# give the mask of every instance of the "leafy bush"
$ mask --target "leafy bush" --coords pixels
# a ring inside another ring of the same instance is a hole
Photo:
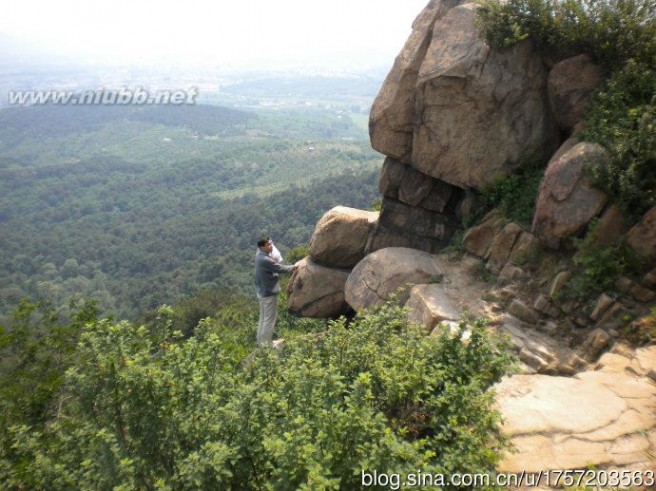
[[[626,263],[623,256],[623,247],[611,245],[582,250],[574,257],[575,264],[581,267],[581,278],[579,288],[584,294],[597,293],[613,290],[615,283],[626,267]]]
[[[515,174],[498,178],[490,185],[483,189],[484,209],[491,208],[499,208],[507,218],[525,227],[530,228],[533,218],[538,192],[544,169],[535,164],[528,164],[519,168]]]
[[[194,330],[202,319],[209,317],[241,325],[249,323],[257,324],[257,304],[254,297],[249,298],[241,293],[222,288],[213,290],[202,289],[178,303],[171,312],[172,328],[181,332],[187,337],[193,334]],[[162,308],[160,307],[147,313],[144,317],[144,323],[151,328],[156,327],[158,318],[162,315]]]
[[[651,0],[562,0],[483,0],[478,13],[479,23],[488,40],[494,47],[502,49],[528,38],[533,40],[540,51],[557,59],[561,59],[583,53],[589,53],[597,63],[612,71],[622,67],[630,59],[653,66],[656,61],[656,4]]]
[[[309,244],[302,244],[294,247],[289,250],[286,256],[286,261],[292,264],[297,262],[309,255],[310,248]]]
[[[164,338],[154,339],[146,328],[103,320],[88,325],[82,332],[74,366],[66,374],[65,401],[58,417],[42,428],[19,425],[10,428],[11,454],[0,448],[0,480],[6,488],[69,489],[358,489],[362,470],[385,472],[492,472],[505,442],[499,430],[499,416],[492,408],[493,394],[488,388],[506,372],[511,362],[506,343],[486,330],[483,321],[472,321],[469,342],[461,340],[467,323],[462,323],[460,335],[426,336],[422,329],[407,323],[404,310],[388,304],[379,310],[359,316],[349,323],[344,319],[333,323],[329,332],[290,341],[283,354],[273,350],[256,350],[245,360],[232,354],[210,320],[203,321],[188,340],[170,329]]]
[[[656,205],[656,71],[653,67],[629,61],[625,67],[613,74],[604,90],[600,91],[589,105],[586,118],[586,128],[583,138],[605,145],[610,154],[610,162],[605,166],[597,166],[591,169],[594,184],[616,200],[631,223],[635,222],[645,211]]]
[[[498,49],[508,48],[532,36],[540,43],[549,39],[555,30],[554,21],[551,9],[552,2],[541,0],[511,0],[507,1],[493,0],[482,1],[477,12],[479,26],[492,46]]]
[[[578,250],[573,258],[573,264],[571,268],[573,276],[566,284],[558,300],[581,299],[603,292],[610,292],[616,289],[616,282],[620,276],[638,276],[644,271],[644,264],[631,248],[625,244],[618,244],[600,245],[599,238],[599,222],[595,220],[589,226],[585,238],[575,240],[574,243]]]
[[[20,422],[31,424],[44,422],[53,415],[56,409],[53,404],[54,400],[64,380],[65,371],[72,365],[78,337],[85,323],[97,320],[98,309],[95,301],[88,301],[81,305],[71,302],[72,317],[70,322],[62,322],[52,307],[42,303],[33,303],[23,300],[15,309],[8,324],[0,327],[0,434],[10,425]]]

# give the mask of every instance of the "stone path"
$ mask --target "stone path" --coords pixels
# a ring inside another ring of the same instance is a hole
[[[423,323],[430,329],[440,321],[453,318],[453,311],[467,311],[475,315],[487,315],[496,320],[495,324],[510,335],[514,346],[525,366],[524,374],[507,377],[496,386],[498,406],[504,418],[504,432],[510,436],[516,452],[506,454],[498,470],[516,473],[589,468],[631,470],[656,470],[656,345],[635,349],[619,344],[602,356],[596,364],[589,365],[572,350],[558,344],[554,339],[507,314],[495,310],[492,303],[481,299],[490,288],[476,276],[477,263],[470,258],[457,263],[441,256],[444,280],[440,284],[415,287],[408,303],[411,318]]]

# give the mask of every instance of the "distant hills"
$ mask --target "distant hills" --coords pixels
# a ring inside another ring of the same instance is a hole
[[[46,300],[65,314],[71,298],[98,298],[104,313],[134,319],[160,304],[174,304],[200,290],[226,289],[251,294],[253,242],[260,233],[272,234],[283,252],[308,241],[315,223],[325,211],[338,204],[362,208],[370,208],[377,196],[377,176],[382,160],[371,148],[359,114],[350,113],[338,104],[334,107],[244,111],[225,107],[198,105],[168,106],[53,106],[13,107],[0,110],[0,320],[23,298]]]
[[[212,135],[228,131],[257,117],[255,114],[224,107],[204,105],[78,105],[54,105],[48,104],[25,107],[11,107],[0,110],[0,141],[5,147],[14,145],[28,137],[62,137],[75,133],[97,130],[109,123],[137,121],[174,127],[184,127],[204,135]]]

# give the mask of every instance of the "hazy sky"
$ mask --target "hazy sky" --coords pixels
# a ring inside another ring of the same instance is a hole
[[[13,0],[11,7],[5,6],[0,17],[0,33],[35,43],[48,49],[99,61],[147,61],[214,60],[248,65],[266,60],[275,61],[367,56],[391,59],[397,54],[411,31],[411,23],[429,0],[236,0],[224,1],[169,0],[151,1],[125,0],[108,1],[72,0]]]

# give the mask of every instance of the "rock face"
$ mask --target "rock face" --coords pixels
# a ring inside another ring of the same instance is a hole
[[[428,252],[437,252],[448,244],[457,227],[457,221],[454,215],[438,213],[421,207],[414,207],[397,200],[384,197],[380,217],[366,247],[367,253],[389,247],[407,247],[422,250]]]
[[[288,308],[293,312],[305,317],[318,318],[329,318],[336,317],[347,312],[348,308],[344,296],[344,287],[350,273],[348,269],[331,268],[317,264],[308,257],[298,263],[297,269],[292,276],[287,288],[288,298]]]
[[[625,356],[620,353],[608,353],[600,359],[597,370],[583,372],[572,378],[537,375],[520,375],[504,379],[496,388],[498,406],[505,421],[504,432],[511,437],[518,453],[505,456],[498,469],[505,472],[537,472],[547,469],[579,469],[591,466],[631,466],[635,468],[655,469],[656,463],[656,419],[653,412],[656,404],[656,384],[649,377],[656,367],[656,345],[637,350],[635,356]]]
[[[509,223],[497,234],[492,243],[488,252],[488,259],[487,268],[498,273],[508,261],[513,250],[515,244],[522,231],[521,227],[514,223]]]
[[[401,162],[408,163],[412,153],[413,123],[417,81],[418,73],[431,40],[435,22],[453,7],[462,3],[462,0],[431,0],[414,22],[412,32],[401,52],[397,57],[392,68],[379,92],[371,110],[369,125],[372,147],[384,154]]]
[[[443,213],[454,195],[458,189],[442,181],[433,178],[395,160],[389,157],[385,159],[379,182],[379,190],[384,196],[415,207],[419,207],[428,210]]]
[[[498,210],[494,210],[484,217],[480,224],[470,228],[466,233],[463,239],[463,245],[468,252],[482,258],[487,257],[488,253],[493,241],[498,233],[502,230],[504,223],[504,218]]]
[[[630,246],[643,258],[652,264],[656,262],[656,206],[645,214],[638,224],[637,224],[629,231],[627,241]]]
[[[378,217],[378,213],[365,211],[341,206],[337,206],[326,213],[317,224],[310,242],[310,255],[317,262],[330,265],[336,267],[351,268],[364,257],[366,244],[369,236]]]
[[[604,73],[601,68],[593,63],[589,55],[580,55],[562,61],[556,64],[550,72],[548,78],[548,87],[549,101],[554,115],[561,128],[570,131],[583,119],[583,111],[593,91],[600,86],[604,79]]]
[[[345,288],[345,297],[347,302],[353,309],[358,310],[382,303],[389,299],[392,294],[399,291],[402,287],[411,286],[415,284],[427,284],[440,278],[442,274],[442,268],[438,259],[434,256],[425,252],[406,248],[387,248],[375,252],[369,255],[357,265],[349,276]],[[407,299],[409,295],[409,288],[404,293],[400,292],[400,299]]]
[[[367,253],[388,247],[408,247],[435,253],[448,244],[457,226],[455,210],[462,198],[462,190],[422,173],[388,156],[384,163],[379,182],[379,189],[383,196],[382,209],[377,223],[366,247]]]
[[[540,59],[534,55],[530,43],[523,43],[503,53],[491,52],[475,23],[475,4],[457,5],[451,2],[431,2],[418,19],[411,37],[385,82],[372,108],[370,127],[372,146],[377,150],[428,175],[459,187],[471,187],[479,189],[497,176],[510,174],[522,160],[545,157],[557,147],[558,135],[551,117],[546,96],[546,72]]]
[[[607,157],[606,151],[599,145],[583,142],[573,147],[558,159],[549,164],[541,183],[532,228],[533,232],[546,247],[557,249],[562,239],[578,234],[589,221],[601,212],[607,200],[604,194],[591,186],[585,172],[585,165],[601,165]]]

